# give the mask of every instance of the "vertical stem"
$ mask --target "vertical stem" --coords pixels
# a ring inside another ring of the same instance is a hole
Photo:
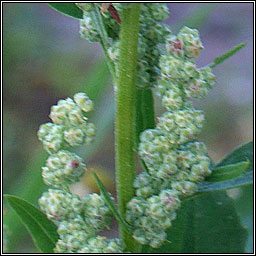
[[[116,96],[116,118],[115,127],[116,171],[117,189],[118,201],[118,205],[121,215],[125,218],[126,206],[127,202],[129,202],[134,195],[133,182],[136,174],[135,165],[135,158],[134,154],[135,144],[135,124],[136,120],[135,115],[135,94],[136,90],[135,87],[137,71],[137,54],[138,42],[139,22],[140,4],[136,3],[132,4],[130,8],[124,8],[121,18],[122,21],[120,35],[120,57],[118,65],[118,72]],[[131,235],[120,227],[120,237],[124,243],[126,251],[134,252],[136,244]]]

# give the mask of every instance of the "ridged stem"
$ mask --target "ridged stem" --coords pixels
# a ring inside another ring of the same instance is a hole
[[[136,134],[135,123],[136,121],[135,108],[137,65],[137,52],[138,44],[139,22],[140,4],[136,3],[129,8],[124,8],[121,16],[120,45],[120,57],[118,65],[118,69],[116,93],[116,111],[115,134],[116,169],[116,173],[118,204],[119,210],[122,216],[125,217],[126,205],[134,195],[133,183],[136,173],[134,149],[135,151],[135,142]],[[120,227],[120,236],[125,246],[125,250],[131,252],[138,252],[137,244],[130,234]]]

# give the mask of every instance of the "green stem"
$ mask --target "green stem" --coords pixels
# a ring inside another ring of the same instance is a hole
[[[136,3],[137,4],[131,4],[131,8],[124,9],[121,18],[122,21],[120,35],[120,56],[118,70],[119,70],[116,94],[116,117],[115,128],[116,172],[118,203],[119,211],[125,219],[126,205],[134,195],[133,182],[136,174],[135,157],[134,153],[135,147],[136,130],[135,127],[136,118],[135,111],[135,103],[137,67],[137,54],[138,42],[139,22],[140,4]],[[137,244],[130,234],[127,232],[120,226],[120,236],[125,246],[125,251],[136,252],[138,249]]]

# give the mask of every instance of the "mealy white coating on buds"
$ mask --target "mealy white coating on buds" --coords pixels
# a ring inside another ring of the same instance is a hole
[[[104,200],[102,196],[95,193],[91,194],[86,195],[83,199],[84,207],[84,215],[90,227],[92,227],[96,230],[101,230],[108,226],[112,217],[112,214],[109,208]],[[110,199],[114,200],[112,197]]]
[[[148,244],[154,248],[160,247],[166,240],[166,229],[170,227],[183,198],[194,194],[197,190],[197,184],[210,174],[210,163],[205,145],[194,140],[203,127],[204,116],[202,112],[194,109],[191,104],[185,101],[189,98],[203,98],[214,84],[215,78],[210,67],[197,68],[194,60],[199,54],[203,47],[197,30],[186,27],[182,28],[178,35],[172,35],[168,26],[159,22],[165,19],[168,15],[166,4],[156,3],[146,3],[141,5],[138,56],[138,67],[137,86],[143,88],[151,87],[155,84],[157,94],[162,98],[162,105],[167,111],[159,118],[155,129],[145,130],[141,135],[141,141],[139,147],[139,154],[149,172],[143,172],[136,177],[134,184],[136,195],[127,205],[126,220],[134,227],[133,238],[141,244]],[[124,251],[119,240],[98,236],[96,232],[108,226],[111,215],[110,210],[100,195],[94,194],[88,195],[81,199],[75,197],[79,203],[75,208],[71,193],[64,201],[63,196],[65,192],[59,190],[50,190],[40,200],[40,207],[45,211],[49,218],[53,218],[59,226],[58,231],[60,237],[54,252],[63,253],[116,253]],[[43,172],[44,179],[47,184],[57,188],[63,184],[67,185],[78,181],[82,174],[84,167],[80,158],[69,157],[63,162],[59,161],[59,152],[70,154],[60,149],[90,143],[95,135],[95,126],[87,122],[87,118],[84,114],[93,108],[93,104],[86,94],[81,93],[74,95],[74,101],[69,98],[59,101],[57,105],[52,107],[50,117],[53,122],[41,126],[38,135],[48,153],[52,154],[49,158]],[[84,13],[84,17],[80,24],[80,35],[91,42],[100,41],[100,35],[95,24],[94,7],[101,9],[101,4],[77,3]],[[119,58],[119,33],[120,27],[116,20],[112,18],[106,9],[102,14],[102,21],[112,46],[106,50],[109,57],[116,64]],[[123,8],[129,8],[131,4],[112,3],[120,15]],[[167,45],[164,51],[162,44]],[[63,199],[63,205],[58,201]]]
[[[46,214],[48,218],[52,220],[58,225],[61,221],[73,219],[77,217],[77,215],[81,214],[83,210],[83,205],[81,200],[78,196],[62,190],[50,189],[47,192],[43,193],[42,197],[39,200],[39,205],[42,211]]]
[[[90,250],[93,250],[91,239],[97,239],[97,232],[108,226],[112,215],[102,196],[95,194],[86,196],[82,199],[76,195],[69,192],[68,186],[79,181],[82,177],[86,169],[81,157],[74,153],[65,149],[84,144],[88,145],[92,142],[95,136],[95,125],[87,122],[87,118],[85,114],[93,109],[93,103],[85,93],[78,93],[74,95],[74,100],[70,98],[58,101],[57,105],[52,106],[50,116],[53,123],[47,123],[40,126],[38,133],[39,140],[42,141],[44,148],[50,155],[47,160],[45,165],[42,169],[42,176],[45,183],[51,187],[57,189],[50,189],[42,195],[39,201],[40,208],[58,227],[59,239],[54,250],[57,253],[75,253],[89,246]],[[120,252],[121,250],[117,240],[106,240],[104,252]]]
[[[51,123],[45,123],[40,126],[37,134],[39,139],[43,144],[44,149],[50,154],[54,153],[58,151],[63,147],[64,143],[64,130],[62,126]]]
[[[119,239],[107,239],[106,237],[102,236],[96,236],[98,237],[93,237],[89,239],[86,245],[77,252],[80,253],[121,253],[123,252],[123,248]]]
[[[158,64],[160,56],[162,52],[160,45],[165,42],[165,37],[172,33],[167,25],[159,23],[168,17],[168,9],[166,4],[158,3],[145,3],[141,4],[140,17],[139,46],[138,44],[138,65],[137,86],[141,88],[152,87],[152,84],[155,83],[160,74],[160,70]],[[118,64],[119,54],[119,33],[120,27],[117,21],[111,16],[107,10],[102,13],[102,21],[104,26],[111,45],[107,50],[108,55],[114,64]],[[82,9],[84,13],[83,18],[80,23],[80,32],[81,36],[91,42],[100,41],[100,36],[96,29],[96,25],[93,18],[95,14],[91,4],[77,3],[78,7]],[[129,8],[132,4],[118,3],[112,3],[120,17],[123,8]],[[101,9],[101,4],[95,4],[95,7]],[[115,65],[116,71],[118,74],[118,66]]]
[[[93,103],[85,93],[78,93],[74,95],[74,101],[70,98],[63,100],[59,100],[57,104],[51,107],[50,117],[53,123],[47,123],[40,126],[38,133],[38,139],[42,142],[45,149],[49,154],[57,153],[60,149],[82,145],[82,144],[89,145],[94,139],[96,132],[96,128],[94,124],[87,122],[87,118],[84,113],[93,110]]]
[[[78,182],[82,177],[84,173],[85,169],[85,165],[80,157],[74,153],[65,150],[61,150],[56,153],[49,156],[46,163],[46,167],[42,167],[42,176],[44,181],[46,185],[57,188],[62,188],[68,185]]]
[[[55,253],[74,253],[83,248],[83,247],[87,242],[87,240],[96,235],[96,233],[94,229],[87,225],[87,224],[79,214],[76,218],[62,221],[60,223],[58,227],[57,233],[59,234],[59,239],[54,250]]]
[[[206,95],[209,89],[213,87],[215,78],[210,67],[205,67],[198,69],[193,59],[197,57],[199,53],[203,48],[197,30],[191,29],[184,27],[177,36],[168,34],[164,38],[166,41],[166,53],[161,55],[159,62],[160,73],[156,85],[156,93],[161,97],[163,106],[167,111],[159,118],[155,128],[143,131],[140,136],[139,153],[147,168],[148,172],[143,172],[137,176],[134,182],[134,186],[136,195],[127,205],[126,219],[135,229],[133,233],[133,238],[141,244],[148,244],[155,249],[160,246],[166,241],[166,234],[165,230],[170,227],[172,222],[176,217],[176,211],[180,206],[180,201],[185,197],[193,195],[197,190],[197,184],[211,173],[210,166],[210,161],[207,155],[207,149],[203,143],[195,141],[196,136],[199,134],[203,126],[204,118],[203,112],[193,108],[191,103],[185,102],[189,98],[200,98]],[[154,37],[154,30],[152,30],[150,35]]]

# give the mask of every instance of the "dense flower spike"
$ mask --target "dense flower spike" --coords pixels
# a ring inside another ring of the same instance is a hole
[[[142,88],[151,87],[156,81],[160,73],[159,64],[159,59],[162,51],[160,45],[165,42],[165,37],[170,34],[170,30],[168,26],[159,22],[167,18],[168,14],[168,9],[166,4],[158,3],[146,3],[141,6],[140,19],[139,47],[138,54],[139,55],[138,62],[139,69],[137,79],[137,86]],[[112,45],[106,50],[111,60],[113,60],[116,65],[119,58],[119,38],[118,36],[120,27],[117,21],[111,17],[111,16],[106,10],[103,14],[103,21],[106,31]],[[84,12],[84,17],[80,24],[80,32],[81,36],[91,42],[100,41],[100,36],[96,29],[96,26],[93,22],[94,16],[92,5],[90,9],[88,4],[79,4],[78,5]],[[129,7],[129,4],[119,3],[113,3],[113,5],[118,12],[121,12],[123,8]],[[100,8],[100,4],[94,4],[97,6]]]
[[[203,126],[204,116],[202,111],[194,109],[191,103],[186,101],[190,98],[203,98],[214,85],[215,78],[210,67],[198,68],[194,60],[199,54],[203,47],[197,30],[183,27],[177,35],[173,35],[167,25],[161,23],[168,15],[166,4],[158,3],[142,3],[141,8],[138,53],[138,67],[137,86],[141,88],[154,88],[156,92],[161,98],[162,104],[166,111],[159,119],[155,128],[146,130],[140,134],[139,155],[144,162],[147,170],[139,174],[134,181],[135,195],[127,205],[126,220],[133,228],[133,238],[140,243],[149,245],[154,248],[160,247],[166,240],[166,229],[170,228],[183,198],[194,194],[197,190],[197,184],[210,174],[210,162],[205,144],[195,141]],[[85,93],[77,93],[73,99],[69,98],[60,101],[51,108],[50,117],[53,123],[47,123],[40,126],[38,136],[45,149],[50,155],[43,170],[43,178],[45,183],[54,188],[43,194],[39,201],[40,208],[58,225],[58,233],[60,237],[55,248],[55,253],[121,253],[124,249],[119,239],[108,239],[97,233],[108,226],[112,215],[102,196],[94,193],[81,198],[69,192],[68,186],[78,181],[82,176],[85,170],[85,165],[80,157],[73,153],[68,151],[70,147],[91,143],[95,135],[95,126],[87,121],[86,113],[92,110],[93,104]],[[118,75],[119,48],[120,44],[119,38],[120,22],[113,18],[107,10],[110,5],[102,6],[98,3],[77,3],[78,7],[82,9],[84,16],[80,23],[80,32],[81,36],[91,42],[101,42],[105,39],[104,49],[110,60],[114,62],[116,75]],[[101,38],[102,34],[96,21],[100,12],[95,12],[95,8],[101,9],[102,20],[106,38]],[[123,8],[129,8],[130,3],[113,3],[113,7],[120,15]]]
[[[110,210],[101,196],[97,194],[88,195],[83,198],[69,192],[68,186],[79,181],[82,177],[86,169],[82,159],[74,153],[65,149],[75,146],[92,143],[95,133],[95,127],[93,123],[88,123],[85,114],[93,109],[93,103],[85,93],[78,93],[74,95],[74,101],[70,98],[58,101],[57,105],[53,106],[51,109],[50,117],[53,123],[47,123],[40,126],[38,133],[39,140],[42,141],[44,148],[50,155],[47,160],[45,165],[42,169],[42,174],[44,182],[55,189],[50,189],[42,195],[39,201],[40,208],[58,227],[59,239],[54,250],[55,253],[97,252],[112,253],[121,252],[122,250],[118,239],[107,239],[104,237],[97,236],[97,232],[108,226],[112,217]]]
[[[215,79],[210,67],[206,67],[198,69],[193,59],[197,57],[203,48],[197,30],[183,27],[177,36],[169,34],[163,37],[166,41],[166,52],[161,54],[159,61],[159,67],[161,72],[155,87],[157,94],[161,97],[163,106],[167,111],[159,118],[155,129],[145,130],[140,137],[139,154],[147,166],[148,172],[143,172],[136,177],[134,184],[136,191],[136,195],[127,205],[127,214],[126,219],[135,229],[133,236],[135,240],[142,244],[148,244],[152,247],[156,248],[162,245],[166,239],[166,234],[165,230],[171,226],[171,222],[176,218],[176,210],[179,208],[181,199],[186,196],[190,196],[197,191],[197,183],[201,182],[206,176],[210,174],[210,161],[207,155],[206,147],[203,143],[195,141],[196,136],[199,134],[203,126],[204,116],[203,112],[193,108],[191,103],[186,102],[187,98],[200,98],[206,95],[208,91],[214,84]],[[154,33],[155,24],[151,32],[151,37],[155,38]],[[163,38],[161,43],[164,43]]]

